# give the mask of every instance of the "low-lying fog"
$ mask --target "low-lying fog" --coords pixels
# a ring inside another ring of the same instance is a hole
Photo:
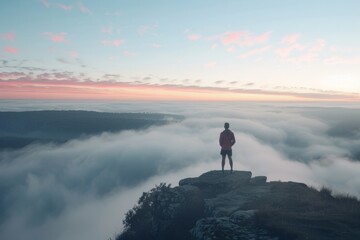
[[[250,170],[255,175],[266,175],[269,180],[298,181],[316,187],[327,186],[335,192],[360,196],[360,108],[346,104],[339,105],[329,104],[313,104],[268,103],[168,103],[54,102],[44,103],[40,102],[0,101],[0,111],[56,110],[81,110],[107,112],[145,112],[183,115],[185,120],[139,130],[127,130],[116,133],[103,133],[87,138],[75,139],[63,144],[45,144],[31,145],[18,150],[0,152],[0,239],[92,239],[105,240],[121,231],[124,213],[134,205],[143,191],[147,191],[161,182],[176,184],[180,179],[198,175],[209,170],[220,169],[220,160],[218,138],[225,122],[229,122],[237,141],[233,148],[234,170]]]

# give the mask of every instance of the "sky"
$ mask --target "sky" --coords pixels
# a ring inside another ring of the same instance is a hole
[[[310,1],[280,0],[227,1],[203,0],[166,1],[162,0],[146,1],[130,0],[84,1],[64,0],[14,0],[0,2],[0,99],[71,99],[94,100],[157,100],[296,101],[330,101],[355,102],[360,100],[360,4],[357,0]]]

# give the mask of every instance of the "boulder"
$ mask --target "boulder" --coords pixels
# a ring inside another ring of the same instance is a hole
[[[227,171],[223,172],[214,170],[216,171],[211,171],[203,174],[196,178],[187,178],[179,181],[179,186],[190,185],[195,186],[202,190],[206,196],[222,193],[228,192],[238,188],[242,186],[248,185],[250,181],[252,173],[249,171],[232,171],[234,172]]]
[[[267,177],[265,176],[257,176],[250,179],[250,184],[255,185],[262,185],[266,183],[267,179]]]

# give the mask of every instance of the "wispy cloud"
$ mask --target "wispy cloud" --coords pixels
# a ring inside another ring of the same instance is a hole
[[[42,0],[42,4],[46,7],[49,8],[51,5],[48,0]]]
[[[18,49],[10,46],[6,46],[2,49],[7,53],[14,54],[16,54],[20,51]]]
[[[13,32],[9,32],[5,34],[4,35],[2,38],[9,41],[14,41],[16,38],[16,34]]]
[[[73,6],[72,5],[68,5],[61,3],[57,3],[51,2],[48,0],[42,0],[42,4],[47,8],[55,8],[60,9],[65,11],[69,11],[73,9]]]
[[[326,45],[326,41],[323,39],[318,39],[316,42],[316,43],[311,46],[310,47],[308,51],[313,53],[317,53],[323,51]]]
[[[78,2],[78,6],[80,11],[83,13],[88,14],[92,14],[92,11],[86,6],[81,2]]]
[[[201,39],[201,35],[197,34],[189,34],[187,37],[188,40],[191,41],[196,41]]]
[[[219,85],[224,83],[224,81],[222,80],[217,80],[219,81],[215,81],[215,84]]]
[[[119,47],[124,44],[124,40],[120,39],[115,39],[113,40],[103,40],[102,43],[103,45],[110,46]]]
[[[3,80],[12,80],[17,79],[28,76],[28,75],[22,72],[0,72],[0,79]]]
[[[289,59],[291,61],[298,62],[302,62],[311,63],[319,60],[320,59],[319,56],[320,54],[324,49],[326,45],[326,44],[325,40],[321,39],[320,39],[315,42],[315,43],[311,45],[306,48],[304,53],[301,55],[300,56]]]
[[[266,47],[262,47],[254,49],[253,49],[238,56],[240,57],[238,58],[245,59],[252,56],[257,55],[259,55],[263,53],[268,52],[271,48],[271,46],[264,46]]]
[[[320,60],[319,56],[321,52],[325,50],[326,45],[326,41],[323,39],[317,39],[314,43],[306,45],[299,43],[300,34],[293,34],[284,37],[281,42],[283,47],[277,48],[275,52],[278,57],[288,62],[299,63],[311,63]]]
[[[71,51],[70,53],[69,51],[69,56],[72,58],[78,58],[79,57],[79,53],[76,51]]]
[[[290,56],[294,51],[303,51],[305,48],[305,46],[299,43],[298,44],[299,34],[293,34],[283,37],[282,41],[280,42],[284,45],[276,50],[275,52],[278,57],[282,58],[286,58]]]
[[[263,44],[267,42],[270,38],[271,32],[267,32],[257,35],[251,32],[247,31],[235,31],[233,32],[229,32],[224,34],[221,38],[221,42],[225,45],[233,45],[241,47],[245,47],[252,46],[258,44]]]
[[[64,11],[69,11],[73,9],[73,6],[71,5],[67,5],[60,3],[58,3],[57,6],[61,9],[66,10]]]
[[[48,36],[49,39],[53,42],[59,43],[63,43],[67,42],[66,35],[67,37],[67,33],[63,32],[59,33],[45,32],[44,35]]]
[[[62,58],[59,58],[55,59],[59,62],[60,62],[64,64],[71,64],[71,62],[66,59]]]
[[[297,43],[300,36],[301,35],[297,33],[295,34],[288,35],[282,38],[281,43],[285,45],[292,45]]]
[[[187,85],[192,81],[189,79],[182,80],[177,84],[161,84],[148,77],[136,82],[117,82],[112,79],[104,78],[100,81],[95,81],[85,77],[80,77],[74,73],[68,72],[62,73],[46,73],[35,75],[22,75],[18,73],[10,74],[1,76],[0,85],[1,98],[8,99],[24,98],[35,99],[90,99],[155,100],[226,100],[283,101],[297,101],[301,100],[306,101],[360,101],[360,95],[357,93],[318,90],[314,89],[310,90],[294,88],[283,88],[276,90],[271,90],[251,88],[234,88],[222,87],[224,82],[222,80],[215,83],[217,87]],[[246,86],[253,86],[253,83]]]

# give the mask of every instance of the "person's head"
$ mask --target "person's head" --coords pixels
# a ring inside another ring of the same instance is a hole
[[[224,125],[224,128],[227,129],[229,128],[229,123],[226,122]]]

